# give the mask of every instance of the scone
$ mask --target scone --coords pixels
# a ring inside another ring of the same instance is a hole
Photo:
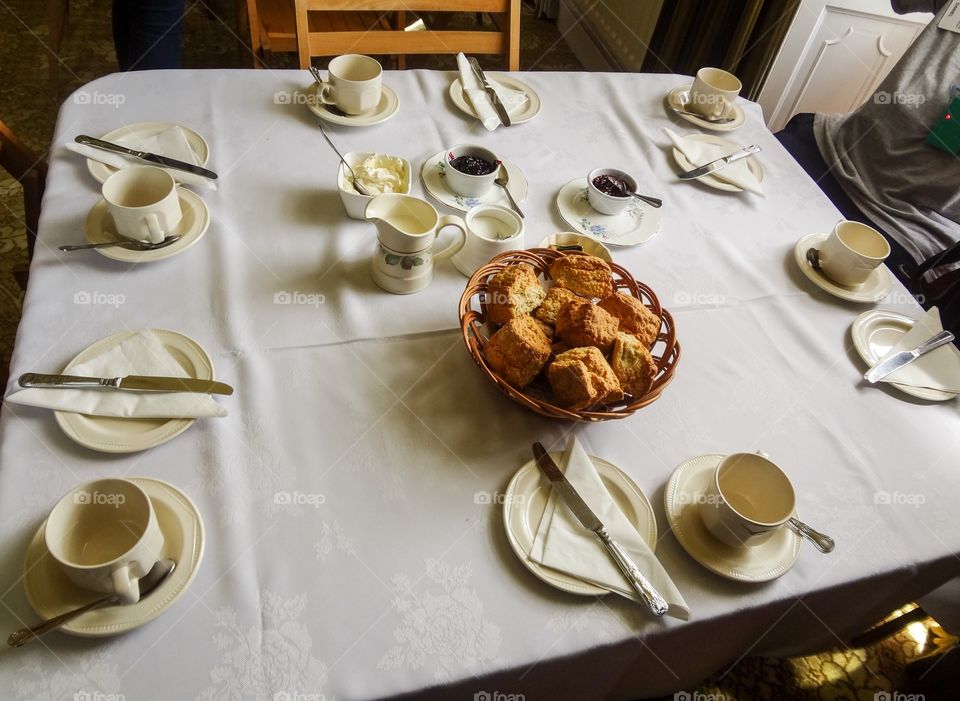
[[[594,347],[582,347],[569,350],[558,355],[548,368],[548,378],[556,399],[560,405],[572,410],[580,410],[598,404],[618,401],[623,398],[623,392],[613,371],[599,350]]]
[[[610,295],[613,291],[612,271],[607,263],[598,257],[585,255],[567,255],[555,260],[549,269],[550,275],[556,284],[586,297],[602,298]]]
[[[515,317],[528,314],[540,305],[546,295],[533,268],[525,264],[507,266],[491,278],[488,286],[486,299],[487,309],[487,320],[495,324],[505,324]]]
[[[552,325],[556,324],[556,317],[560,308],[565,302],[573,300],[580,299],[575,293],[568,289],[556,285],[546,292],[546,296],[538,308],[534,311],[533,315],[540,320]]]
[[[595,346],[605,353],[612,349],[618,330],[618,320],[603,309],[586,300],[576,299],[563,304],[558,312],[555,330],[558,338],[572,347]]]
[[[483,354],[490,367],[509,383],[517,387],[523,387],[530,383],[543,368],[551,354],[551,344],[539,326],[539,322],[527,314],[511,320],[494,334],[483,349]]]
[[[657,373],[657,367],[656,362],[646,345],[635,335],[621,332],[619,333],[612,352],[610,365],[625,392],[635,397],[641,397],[647,393]]]
[[[635,335],[647,348],[652,347],[660,332],[661,320],[637,298],[618,292],[599,300],[598,306],[604,309],[619,320],[619,330]]]

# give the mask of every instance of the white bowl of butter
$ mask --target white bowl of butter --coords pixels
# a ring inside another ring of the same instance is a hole
[[[360,184],[371,196],[362,195],[354,188],[353,177],[348,169],[341,164],[338,171],[338,187],[341,198],[348,216],[355,219],[365,220],[364,213],[367,205],[374,195],[388,193],[409,194],[411,185],[411,166],[408,160],[395,156],[365,152],[348,152],[343,157],[353,170]]]

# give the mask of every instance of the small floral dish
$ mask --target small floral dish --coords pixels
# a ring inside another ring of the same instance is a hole
[[[621,214],[613,216],[600,213],[591,206],[588,197],[588,185],[587,178],[578,178],[567,183],[559,192],[556,201],[557,208],[562,219],[575,231],[606,245],[629,246],[645,243],[659,231],[660,215],[659,210],[633,198]]]

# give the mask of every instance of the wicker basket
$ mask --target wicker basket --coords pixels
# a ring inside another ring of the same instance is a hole
[[[629,272],[615,263],[611,264],[615,289],[639,299],[662,320],[660,334],[651,352],[657,364],[658,371],[648,392],[640,397],[627,396],[619,402],[593,407],[589,410],[575,411],[562,408],[552,403],[549,388],[537,387],[535,383],[521,390],[509,384],[487,365],[482,351],[492,332],[486,321],[485,295],[490,278],[507,266],[522,263],[530,264],[543,279],[550,280],[549,268],[553,261],[564,255],[584,255],[578,252],[561,252],[553,249],[536,248],[527,250],[511,251],[498,255],[472,275],[461,297],[459,306],[462,335],[468,351],[478,366],[496,386],[514,401],[539,414],[552,418],[573,421],[597,421],[624,418],[655,401],[672,378],[681,352],[671,314],[661,307],[658,298],[648,286],[635,280]]]

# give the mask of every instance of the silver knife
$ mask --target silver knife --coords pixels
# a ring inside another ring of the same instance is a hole
[[[476,58],[470,57],[468,61],[476,74],[495,109],[502,124],[507,127],[511,126],[511,121],[508,112],[494,89],[486,77]]]
[[[719,159],[716,159],[702,166],[693,169],[689,171],[679,173],[678,177],[684,180],[695,179],[716,171],[761,150],[759,145],[754,144],[743,148]]]
[[[661,616],[667,612],[668,604],[641,572],[625,550],[610,536],[602,523],[578,493],[540,443],[536,442],[532,445],[538,468],[556,489],[584,527],[593,532],[600,540],[631,585],[654,615]]]
[[[132,375],[124,377],[106,378],[86,377],[67,375],[27,373],[21,375],[18,382],[21,387],[34,388],[70,388],[175,392],[187,392],[230,395],[234,392],[232,387],[224,383],[211,380],[188,378]]]
[[[216,173],[202,167],[165,156],[128,148],[123,146],[85,135],[79,135],[74,139],[78,143],[102,150],[115,152],[134,157],[145,162],[191,173],[213,180],[218,178]]]
[[[953,341],[955,337],[953,333],[945,330],[938,333],[912,350],[901,351],[875,365],[864,375],[864,379],[871,383],[875,383],[897,370],[911,363],[926,353]]]

